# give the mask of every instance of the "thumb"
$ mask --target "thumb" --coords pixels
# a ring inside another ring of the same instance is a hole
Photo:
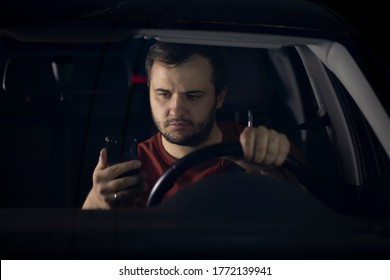
[[[96,169],[98,169],[102,170],[106,168],[107,166],[107,152],[106,148],[102,148],[104,149],[101,149],[99,156],[99,158],[98,162],[96,166]]]
[[[251,163],[244,160],[236,159],[232,159],[236,164],[248,171],[251,171],[259,169],[259,166],[261,165],[257,164]]]

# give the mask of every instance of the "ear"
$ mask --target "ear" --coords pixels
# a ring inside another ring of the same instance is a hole
[[[227,92],[227,88],[225,88],[217,95],[216,99],[217,97],[217,104],[216,108],[219,109],[223,106],[224,100]]]

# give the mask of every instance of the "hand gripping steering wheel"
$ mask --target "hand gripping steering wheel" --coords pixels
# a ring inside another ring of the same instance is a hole
[[[151,207],[160,203],[165,195],[173,186],[176,181],[185,171],[207,160],[220,157],[231,156],[238,157],[243,155],[243,151],[240,142],[213,144],[195,151],[176,161],[158,180],[153,187],[147,201],[146,207]],[[282,166],[291,171],[304,186],[309,189],[313,184],[314,181],[310,174],[311,174],[303,164],[294,158],[289,154]]]

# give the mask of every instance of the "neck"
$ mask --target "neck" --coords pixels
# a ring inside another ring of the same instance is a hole
[[[214,124],[210,134],[209,138],[204,142],[199,145],[195,146],[182,146],[170,143],[163,136],[162,139],[162,143],[165,150],[172,156],[177,159],[181,158],[194,151],[206,146],[213,144],[220,143],[222,140],[222,133],[219,127],[215,122]]]

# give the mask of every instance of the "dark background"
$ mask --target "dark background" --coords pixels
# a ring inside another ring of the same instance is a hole
[[[367,42],[373,47],[376,52],[382,59],[389,69],[390,67],[390,60],[389,47],[387,47],[387,38],[390,32],[387,28],[390,27],[389,21],[390,15],[389,11],[385,6],[386,1],[379,2],[379,0],[361,1],[351,1],[351,2],[343,0],[336,1],[326,0],[309,0],[312,2],[316,2],[324,5],[328,7],[348,21],[363,38]]]

